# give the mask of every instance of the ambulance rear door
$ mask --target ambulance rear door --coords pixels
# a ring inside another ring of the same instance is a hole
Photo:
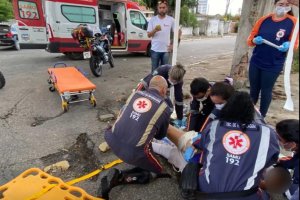
[[[18,39],[20,43],[21,48],[44,48],[47,43],[46,28],[46,24],[41,0],[13,0],[13,5],[14,15],[18,25]]]

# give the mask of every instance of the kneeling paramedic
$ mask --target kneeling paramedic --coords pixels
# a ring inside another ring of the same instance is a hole
[[[258,188],[264,170],[277,162],[279,154],[279,143],[275,131],[269,127],[256,122],[254,119],[255,110],[249,94],[242,92],[236,92],[228,101],[221,112],[219,120],[216,120],[209,124],[202,134],[202,138],[194,143],[194,147],[202,152],[200,163],[194,163],[190,162],[183,170],[181,184],[183,199],[198,199],[213,200],[217,199],[236,200],[258,200],[262,198]]]
[[[136,166],[136,168],[126,171],[122,171],[115,169],[110,170],[107,176],[103,177],[101,181],[101,186],[99,192],[102,198],[108,199],[110,190],[114,187],[121,184],[143,184],[147,183],[153,178],[167,176],[162,173],[162,167],[158,160],[154,156],[151,143],[154,138],[160,140],[165,137],[169,126],[171,112],[165,101],[168,86],[166,80],[161,76],[156,76],[151,79],[148,91],[138,91],[132,94],[129,98],[119,117],[113,127],[105,133],[105,139],[108,144],[114,153],[118,157],[128,164]]]
[[[179,127],[184,126],[183,115],[184,115],[183,110],[184,110],[183,93],[183,79],[186,73],[185,67],[181,64],[177,64],[173,66],[166,64],[168,65],[163,65],[159,67],[152,73],[146,76],[138,85],[137,90],[144,90],[149,88],[149,84],[151,79],[155,76],[159,75],[163,77],[167,80],[168,86],[168,88],[174,87],[175,105],[175,109],[177,117],[177,119],[174,123]],[[169,106],[171,110],[172,113],[174,108],[174,107],[172,102],[170,98],[168,97],[167,96],[166,101]]]

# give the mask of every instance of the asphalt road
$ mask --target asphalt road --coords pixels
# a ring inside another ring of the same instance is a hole
[[[97,156],[100,164],[106,163],[115,159],[112,153],[100,154],[97,150],[98,145],[103,141],[103,130],[107,124],[99,121],[99,115],[117,112],[130,92],[136,85],[138,81],[150,72],[150,59],[140,54],[129,54],[116,56],[116,67],[112,69],[105,66],[102,77],[98,78],[93,77],[88,66],[88,61],[76,61],[68,60],[63,54],[50,54],[42,50],[27,50],[15,51],[0,48],[0,69],[6,78],[7,84],[0,92],[0,137],[0,185],[7,182],[28,168],[35,167],[44,168],[45,164],[42,157],[53,155],[72,146],[81,133],[86,133],[93,143],[92,148]],[[48,92],[48,80],[47,68],[58,62],[64,62],[81,68],[88,73],[87,77],[97,85],[96,97],[98,105],[95,109],[87,102],[71,106],[68,113],[62,114],[60,98],[57,93]],[[187,41],[183,41],[179,49],[179,61],[185,64],[193,64],[211,57],[233,53],[236,37],[219,38]],[[159,180],[147,186],[139,187],[134,186],[126,187],[121,187],[113,194],[115,199],[152,199],[175,199],[178,194],[178,188],[176,180]],[[98,185],[92,180],[78,185],[85,189],[94,196]]]

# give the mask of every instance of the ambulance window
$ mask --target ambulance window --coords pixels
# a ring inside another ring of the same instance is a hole
[[[144,18],[143,14],[137,11],[130,11],[130,15],[131,23],[135,26],[144,30],[147,30],[147,21],[145,17]]]
[[[18,1],[19,13],[20,18],[25,19],[33,19],[35,20],[39,19],[39,15],[36,3],[32,2],[24,1]]]
[[[95,24],[96,22],[96,13],[94,8],[78,6],[62,5],[61,7],[62,13],[65,18],[71,22],[80,23],[84,23]]]

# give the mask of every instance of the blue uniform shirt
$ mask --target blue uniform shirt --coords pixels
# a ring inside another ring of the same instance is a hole
[[[200,147],[203,151],[202,160],[203,167],[200,172],[199,179],[199,190],[206,193],[229,192],[237,192],[251,189],[259,186],[260,180],[262,177],[263,170],[276,163],[279,153],[279,144],[274,130],[261,124],[254,122],[248,125],[246,130],[242,131],[238,124],[234,123],[224,122],[217,120],[211,123],[204,131],[200,143]],[[257,200],[258,196],[251,198]]]
[[[291,36],[293,32],[296,23],[296,19],[292,16],[288,16],[282,20],[277,21],[273,18],[273,14],[261,18],[254,27],[252,32],[248,40],[248,44],[251,45],[253,40],[256,36],[260,36],[265,39],[279,46],[286,42],[291,40]],[[253,55],[251,59],[250,63],[263,70],[278,73],[282,71],[286,59],[287,53],[281,52],[277,49],[266,44],[262,44],[256,46],[253,52]]]
[[[105,140],[111,148],[115,155],[116,155],[126,163],[156,172],[158,171],[147,163],[147,156],[150,156],[149,151],[152,151],[151,146],[151,141],[155,138],[159,140],[165,138],[169,124],[171,112],[163,98],[159,95],[158,91],[151,89],[147,91],[139,91],[132,94],[127,101],[124,109],[117,120],[112,129],[105,133]]]

